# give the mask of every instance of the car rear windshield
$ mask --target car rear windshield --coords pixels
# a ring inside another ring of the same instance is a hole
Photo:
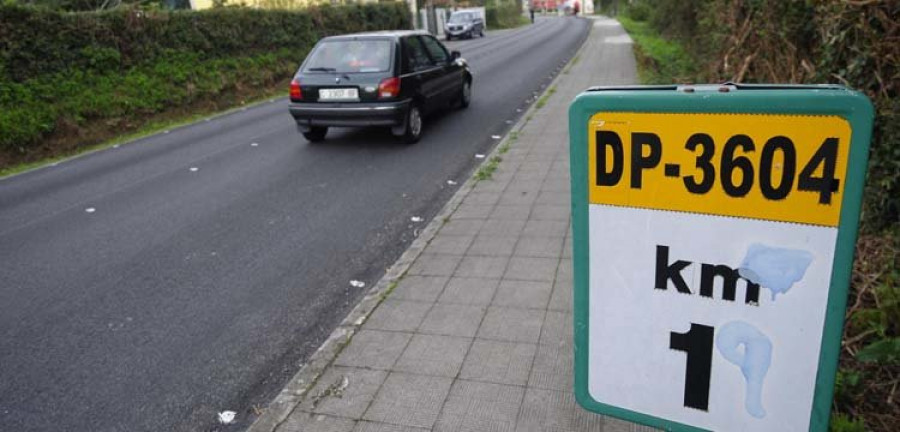
[[[458,12],[452,14],[448,22],[468,22],[473,20],[474,18],[473,14],[468,12]]]
[[[310,55],[302,72],[345,73],[385,72],[391,69],[392,51],[392,43],[388,40],[337,40],[321,42]]]

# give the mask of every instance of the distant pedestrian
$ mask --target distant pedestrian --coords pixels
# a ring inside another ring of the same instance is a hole
[[[535,11],[533,7],[533,6],[529,8],[531,22],[532,24],[534,23],[534,19]]]

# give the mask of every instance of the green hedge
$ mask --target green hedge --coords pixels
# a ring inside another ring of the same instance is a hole
[[[333,7],[327,6],[298,11],[227,8],[196,11],[150,12],[133,9],[94,13],[67,13],[17,6],[0,6],[0,131],[0,151],[15,155],[27,155],[49,138],[68,142],[69,147],[91,143],[78,142],[84,129],[108,126],[113,133],[139,125],[147,116],[205,101],[214,101],[230,90],[252,95],[287,79],[319,38],[328,35],[371,30],[410,28],[409,13],[403,3],[382,3]]]

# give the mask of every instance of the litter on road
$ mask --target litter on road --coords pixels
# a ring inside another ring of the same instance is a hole
[[[218,414],[218,421],[222,424],[229,424],[233,423],[237,412],[231,411],[223,411]]]
[[[361,281],[355,280],[351,280],[350,283],[350,285],[357,288],[361,288],[365,286],[365,283]]]
[[[480,159],[484,159],[485,157],[485,155],[483,154],[475,154],[475,158]]]
[[[422,222],[424,219],[420,217],[416,216],[412,216],[414,217],[411,217],[411,221],[414,222]]]
[[[92,213],[96,211],[96,209],[92,207],[88,207],[90,208],[86,208],[85,211],[88,213]]]

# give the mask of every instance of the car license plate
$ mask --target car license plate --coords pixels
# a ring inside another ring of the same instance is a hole
[[[349,100],[358,99],[358,89],[354,88],[342,88],[338,89],[319,89],[319,100]]]

